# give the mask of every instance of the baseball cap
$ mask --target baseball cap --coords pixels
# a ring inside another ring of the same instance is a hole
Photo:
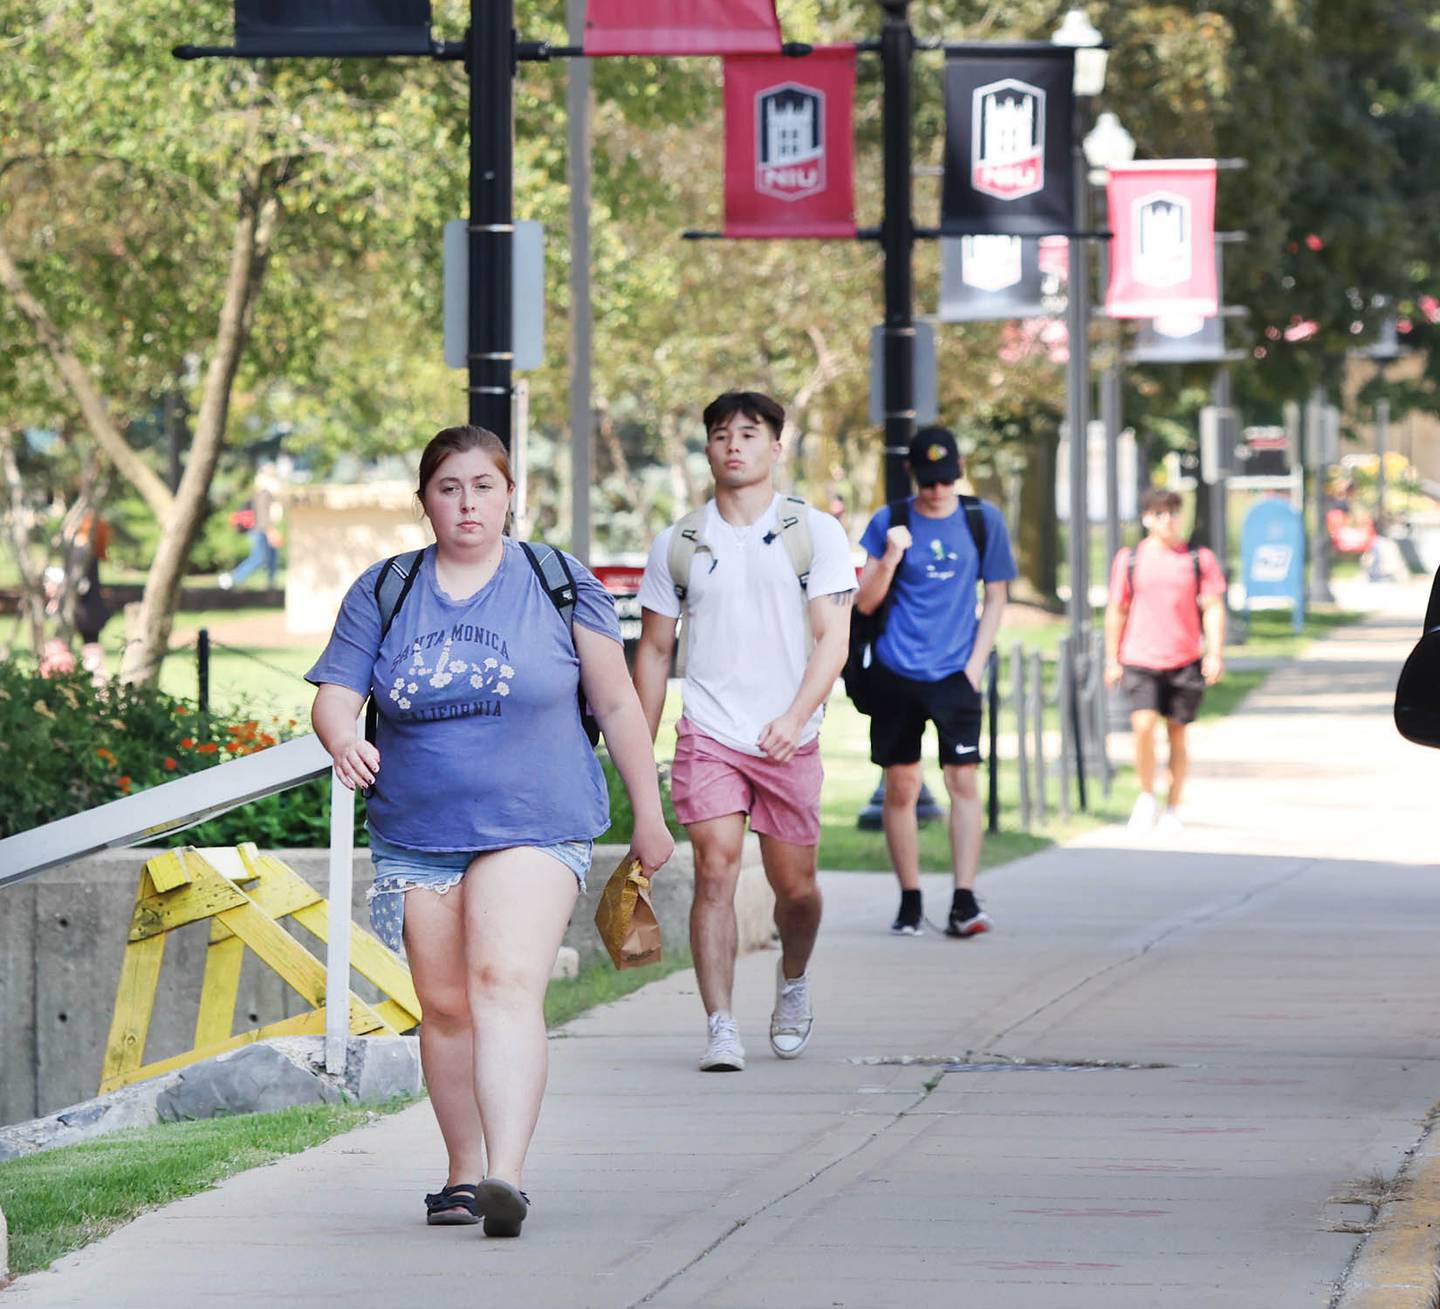
[[[918,484],[923,486],[939,482],[950,482],[959,480],[961,462],[955,436],[949,429],[938,426],[929,426],[919,430],[911,441],[908,452],[908,460],[911,472]]]

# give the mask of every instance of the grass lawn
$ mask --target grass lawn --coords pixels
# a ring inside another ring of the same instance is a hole
[[[315,1145],[410,1103],[402,1099],[381,1108],[341,1105],[301,1106],[276,1112],[153,1126],[0,1163],[0,1200],[9,1228],[10,1273],[18,1275],[43,1269],[60,1256],[105,1236],[143,1212],[206,1189],[227,1177]]]

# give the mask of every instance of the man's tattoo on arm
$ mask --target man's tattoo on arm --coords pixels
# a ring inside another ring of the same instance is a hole
[[[831,597],[832,601],[837,607],[844,608],[850,607],[853,603],[855,595],[854,590],[840,593],[832,593]]]

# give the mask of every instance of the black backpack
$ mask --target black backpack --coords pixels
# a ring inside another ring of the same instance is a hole
[[[880,605],[869,614],[861,613],[858,608],[852,610],[849,651],[842,675],[847,694],[859,712],[869,716],[875,709],[874,684],[871,674],[876,662],[875,648],[886,627],[889,611],[895,600],[894,578]],[[962,494],[959,498],[981,567],[988,541],[981,500]],[[890,503],[890,526],[910,526],[909,498]]]
[[[573,576],[563,555],[549,545],[517,542],[551,601],[573,635],[573,618],[576,601],[576,590]],[[380,645],[384,641],[414,582],[424,550],[416,550],[392,557],[386,561],[375,581],[374,593],[381,620]],[[586,703],[582,689],[578,694],[581,723],[592,746],[598,743],[600,733],[599,726]],[[367,701],[365,738],[373,744],[376,735],[377,711],[373,695]]]
[[[1440,747],[1440,571],[1436,572],[1421,638],[1406,660],[1397,683],[1394,705],[1394,717],[1397,729],[1408,741],[1431,747]]]

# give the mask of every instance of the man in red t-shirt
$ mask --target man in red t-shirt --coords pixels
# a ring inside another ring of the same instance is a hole
[[[1105,624],[1107,686],[1122,685],[1130,705],[1136,767],[1141,790],[1129,820],[1131,830],[1160,829],[1174,834],[1180,830],[1179,810],[1188,764],[1186,730],[1194,719],[1205,689],[1222,677],[1226,614],[1225,579],[1209,548],[1189,549],[1181,537],[1179,494],[1152,487],[1142,498],[1142,523],[1147,534],[1138,546],[1119,550],[1113,562]],[[1165,808],[1159,808],[1155,795],[1155,725],[1165,718],[1169,744],[1169,782]]]

